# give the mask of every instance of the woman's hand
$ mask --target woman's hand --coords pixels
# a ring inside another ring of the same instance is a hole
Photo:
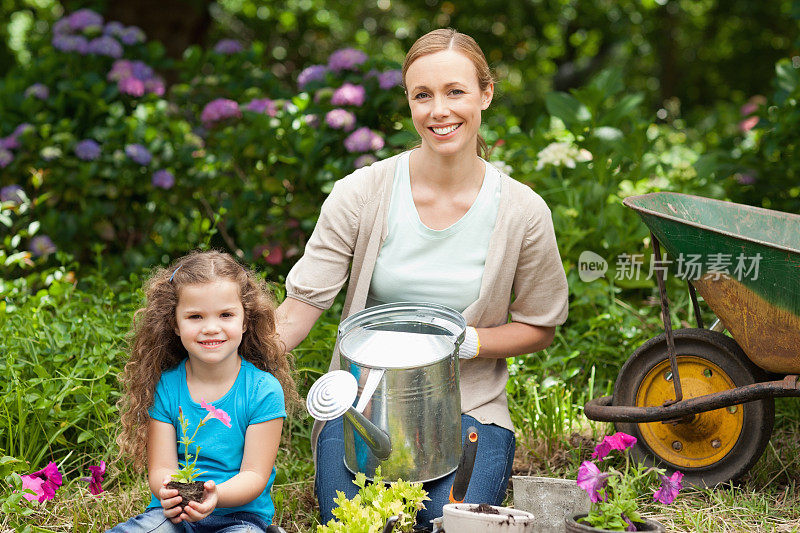
[[[167,488],[167,484],[171,481],[171,476],[165,476],[162,481],[162,485],[158,492],[158,497],[162,506],[165,517],[175,524],[180,523],[182,520],[180,516],[183,510],[180,506],[182,499],[177,489]]]
[[[183,510],[180,518],[189,522],[196,522],[210,515],[216,507],[219,499],[217,488],[214,481],[209,480],[204,483],[204,497],[202,502],[191,501]]]

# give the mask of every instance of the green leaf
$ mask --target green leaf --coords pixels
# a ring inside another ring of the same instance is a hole
[[[638,107],[644,99],[644,95],[639,93],[624,96],[608,113],[601,115],[599,122],[604,125],[616,126],[624,119],[629,117]]]
[[[800,81],[800,69],[795,69],[789,59],[783,59],[777,62],[775,69],[776,71],[776,83],[779,89],[791,93],[797,88]]]
[[[613,96],[624,89],[622,69],[618,68],[608,68],[600,72],[589,84],[606,96]]]
[[[587,122],[591,119],[591,114],[588,108],[575,98],[567,93],[559,92],[551,92],[546,95],[545,100],[547,110],[551,115],[560,119],[568,126],[572,126]]]

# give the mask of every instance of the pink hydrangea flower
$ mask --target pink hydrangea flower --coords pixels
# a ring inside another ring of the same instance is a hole
[[[679,471],[676,471],[669,477],[660,474],[662,485],[654,494],[654,499],[664,504],[671,504],[677,496],[679,491],[682,489],[682,483],[683,473]]]
[[[355,159],[353,165],[356,169],[373,164],[378,160],[374,155],[370,154],[363,154]]]
[[[356,70],[356,67],[367,61],[367,54],[359,50],[351,48],[344,48],[334,52],[329,56],[328,67],[331,71],[336,72],[344,70]]]
[[[363,105],[366,97],[366,92],[363,86],[351,84],[352,83],[344,83],[342,86],[335,90],[331,98],[331,104],[339,106],[340,105],[348,105],[359,106]]]
[[[245,107],[246,110],[258,113],[265,113],[274,118],[277,114],[277,107],[274,101],[268,98],[252,99]]]
[[[213,405],[207,403],[201,399],[201,407],[207,410],[209,413],[203,421],[207,420],[210,418],[215,418],[221,421],[225,425],[230,428],[231,426],[231,418],[224,410],[215,408]]]
[[[309,82],[323,80],[327,71],[327,67],[323,65],[311,65],[300,72],[297,79],[298,88],[302,90]]]
[[[201,112],[201,121],[208,126],[213,125],[213,123],[229,118],[239,118],[242,116],[238,103],[230,99],[218,98],[208,103]]]
[[[356,119],[355,115],[351,112],[340,108],[336,108],[327,113],[325,119],[327,125],[333,129],[341,129],[346,131],[350,131],[355,127]]]
[[[577,481],[577,485],[589,494],[591,502],[595,503],[605,500],[605,494],[601,495],[599,491],[606,486],[606,479],[611,475],[607,473],[601,473],[597,466],[593,463],[589,461],[583,461],[578,471]]]
[[[618,450],[622,451],[631,447],[637,442],[636,438],[630,435],[620,432],[618,432],[613,435],[604,437],[603,441],[595,447],[595,450],[592,454],[591,458],[601,461],[609,454],[611,450]]]
[[[351,153],[374,151],[381,149],[384,145],[384,140],[380,135],[366,127],[362,127],[357,129],[344,140],[344,145],[347,151]]]

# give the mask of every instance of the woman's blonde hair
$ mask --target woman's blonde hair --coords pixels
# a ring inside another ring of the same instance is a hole
[[[421,57],[446,50],[454,50],[464,55],[472,62],[475,67],[479,84],[480,90],[485,91],[494,81],[492,73],[484,54],[480,47],[473,38],[452,28],[434,30],[420,37],[412,46],[406,55],[402,68],[402,76],[404,87],[407,72],[412,63]],[[478,134],[476,150],[479,156],[484,157],[488,155],[488,147],[482,136]]]
[[[147,431],[149,423],[149,408],[153,405],[155,390],[162,372],[175,366],[189,355],[176,332],[176,310],[181,288],[186,285],[201,284],[224,280],[232,281],[237,285],[244,311],[245,330],[238,350],[240,356],[262,370],[273,374],[282,386],[288,409],[300,402],[293,377],[293,368],[276,333],[275,305],[266,283],[225,253],[208,251],[192,253],[176,261],[168,268],[156,268],[145,283],[146,304],[136,311],[130,333],[130,357],[120,376],[123,392],[118,404],[121,414],[121,428],[117,438],[121,456],[130,459],[136,469],[141,470],[146,464]]]

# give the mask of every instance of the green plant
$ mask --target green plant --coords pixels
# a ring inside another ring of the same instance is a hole
[[[604,474],[592,461],[584,461],[578,471],[577,484],[589,494],[592,504],[589,514],[580,521],[600,529],[615,531],[637,531],[634,522],[641,522],[637,499],[646,483],[646,479],[655,475],[661,479],[661,486],[654,493],[654,499],[664,504],[671,504],[682,487],[681,481],[683,474],[677,471],[667,478],[663,469],[648,467],[631,461],[629,450],[636,442],[636,438],[624,433],[618,432],[613,435],[604,437],[603,441],[597,445],[592,456],[600,462],[613,450],[623,451],[624,457],[624,467],[621,471],[611,467]]]
[[[338,492],[338,497],[333,500],[338,505],[332,512],[335,518],[326,525],[317,526],[317,533],[377,533],[383,530],[386,520],[393,516],[400,516],[399,521],[394,525],[397,531],[411,532],[417,512],[424,507],[423,501],[428,500],[427,494],[421,484],[399,480],[392,482],[387,486],[381,477],[380,468],[377,468],[372,482],[367,486],[365,474],[357,473],[354,482],[360,489],[352,499],[347,499],[342,492]]]
[[[179,407],[179,421],[181,426],[182,434],[180,442],[184,449],[184,459],[183,463],[179,463],[179,468],[172,476],[172,480],[181,483],[190,483],[206,472],[197,470],[196,464],[201,448],[196,446],[193,454],[189,452],[190,446],[194,441],[200,428],[213,418],[217,419],[229,428],[231,428],[230,417],[223,409],[218,409],[202,400],[200,406],[209,411],[205,418],[200,421],[194,431],[191,437],[188,436],[188,422],[184,416],[182,408]]]

